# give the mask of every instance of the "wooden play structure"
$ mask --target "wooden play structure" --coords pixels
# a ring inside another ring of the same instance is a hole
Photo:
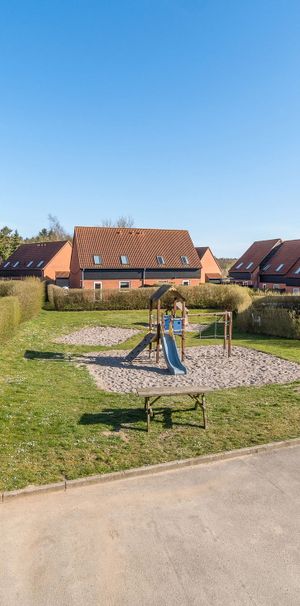
[[[186,374],[186,368],[182,363],[185,356],[185,321],[186,317],[185,308],[185,299],[171,284],[164,284],[150,296],[149,303],[149,332],[135,348],[129,353],[125,359],[128,362],[132,362],[147,346],[149,349],[149,357],[151,357],[153,343],[155,343],[156,349],[156,362],[159,363],[161,346],[169,370],[173,375]],[[180,360],[175,340],[174,336],[179,336],[181,340],[181,360]],[[165,310],[162,309],[161,299],[168,292],[168,302]],[[180,313],[180,317],[175,317],[179,308]]]

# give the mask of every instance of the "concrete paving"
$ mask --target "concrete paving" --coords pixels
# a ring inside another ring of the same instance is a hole
[[[0,505],[0,604],[4,606],[172,606],[180,605],[229,606],[295,606],[300,604],[300,446],[192,467],[160,474],[71,489],[65,492],[16,499]]]

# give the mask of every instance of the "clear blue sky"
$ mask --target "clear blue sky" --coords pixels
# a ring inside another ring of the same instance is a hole
[[[47,224],[47,213],[55,214],[70,232],[74,225],[97,225],[104,219],[130,213],[139,227],[188,228],[196,245],[211,245],[216,255],[237,256],[255,239],[273,237],[300,238],[300,0],[1,0],[0,8],[0,225],[6,224],[29,236]]]

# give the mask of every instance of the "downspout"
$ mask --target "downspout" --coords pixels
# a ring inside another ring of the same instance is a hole
[[[146,268],[144,268],[143,271],[142,285],[143,287],[145,286],[146,272]]]
[[[85,271],[83,267],[82,272],[82,277],[81,284],[81,288],[84,288],[84,271]]]

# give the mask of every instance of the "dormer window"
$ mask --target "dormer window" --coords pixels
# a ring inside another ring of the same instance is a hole
[[[40,260],[37,265],[37,268],[39,268],[44,264],[44,260]]]
[[[157,259],[157,263],[160,265],[164,265],[165,263],[165,261],[163,257],[162,256],[158,256],[156,257]]]
[[[19,265],[20,261],[17,261],[13,263],[13,268],[15,268]]]
[[[26,267],[28,268],[31,267],[32,263],[33,265],[33,261],[32,260],[28,262]]]
[[[7,268],[10,264],[9,260],[8,262],[5,263],[4,268]]]
[[[128,257],[125,255],[121,255],[120,257],[120,261],[122,265],[127,265],[129,264]]]
[[[267,271],[271,266],[271,264],[269,263],[262,268],[263,271]]]
[[[188,257],[186,256],[181,256],[181,261],[183,265],[188,265],[189,263]]]
[[[236,269],[240,269],[243,265],[243,262],[240,262],[236,267]]]
[[[101,265],[102,263],[102,257],[99,255],[93,255],[93,261],[95,265]]]
[[[254,263],[252,262],[251,262],[246,266],[246,270],[248,270],[252,267]]]
[[[280,264],[279,264],[275,271],[278,272],[284,267],[284,264],[282,263]]]

